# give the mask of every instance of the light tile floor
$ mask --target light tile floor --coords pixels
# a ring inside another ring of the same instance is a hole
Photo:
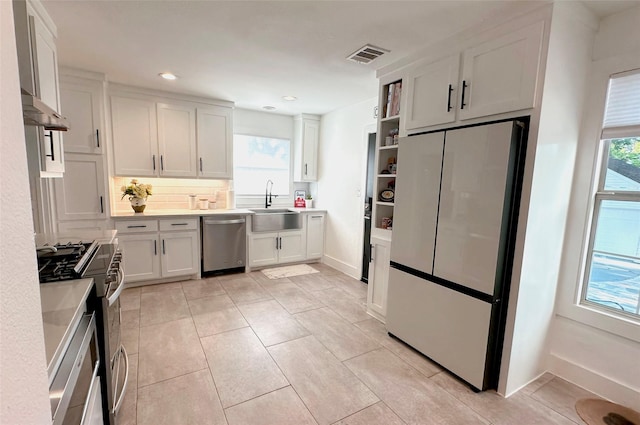
[[[314,264],[320,273],[271,280],[259,272],[127,289],[122,294],[122,339],[130,357],[131,369],[128,390],[119,417],[121,425],[332,425],[470,424],[519,425],[550,424],[563,425],[582,424],[573,407],[578,399],[595,395],[547,373],[514,396],[505,399],[494,392],[475,393],[467,386],[415,351],[387,335],[384,325],[366,314],[366,285],[325,265]]]

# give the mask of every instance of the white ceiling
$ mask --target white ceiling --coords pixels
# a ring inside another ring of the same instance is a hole
[[[239,108],[258,109],[268,104],[277,108],[274,112],[285,114],[310,113],[321,114],[377,96],[375,70],[418,50],[498,15],[508,17],[540,5],[541,1],[281,1],[69,1],[43,0],[58,29],[59,64],[104,73],[109,81],[233,101]],[[369,65],[361,65],[344,59],[367,42],[392,51]],[[590,8],[601,17],[639,2],[597,1]],[[158,72],[170,71],[180,76],[177,81],[169,82],[158,77]],[[283,95],[293,95],[299,99],[293,103],[282,100]]]

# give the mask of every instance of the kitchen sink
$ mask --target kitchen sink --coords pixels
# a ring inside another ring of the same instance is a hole
[[[251,227],[253,232],[274,232],[284,230],[302,229],[302,218],[300,213],[292,212],[287,209],[251,209],[251,211],[255,213],[252,217],[252,225]]]
[[[288,213],[297,214],[297,213],[289,211],[288,209],[278,209],[262,208],[259,208],[255,209],[251,209],[249,210],[257,214],[269,214]]]

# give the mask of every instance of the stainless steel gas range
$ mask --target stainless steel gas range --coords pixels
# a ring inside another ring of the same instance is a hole
[[[93,355],[97,368],[94,374],[98,376],[102,395],[102,422],[107,425],[116,425],[118,412],[123,401],[126,390],[129,367],[128,357],[120,336],[121,317],[119,296],[124,288],[124,271],[121,265],[122,255],[115,244],[87,243],[75,241],[64,244],[46,245],[37,248],[39,276],[42,285],[54,285],[59,282],[66,282],[70,280],[92,278],[94,282],[93,291],[86,304],[87,316],[92,316],[95,323],[97,339],[97,352]],[[92,394],[82,394],[86,389],[78,388],[73,391],[76,386],[73,381],[82,382],[82,372],[67,368],[58,368],[56,374],[69,373],[69,377],[57,378],[58,381],[70,382],[64,388],[68,398],[85,400],[85,407],[89,402]],[[55,412],[52,400],[52,411],[54,423],[84,423],[86,415],[76,421],[69,422],[68,415],[63,411]],[[60,392],[60,388],[50,388],[52,395],[64,401],[56,403],[56,410],[66,410],[69,402]],[[76,358],[85,354],[72,353],[65,357]],[[69,344],[67,350],[74,348],[73,344]]]

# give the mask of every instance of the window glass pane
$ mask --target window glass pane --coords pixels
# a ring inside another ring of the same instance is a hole
[[[290,167],[290,140],[276,139],[254,136],[234,135],[234,180],[235,190],[238,195],[264,195],[266,190],[266,184],[268,180],[273,181],[272,195],[289,195]]]
[[[612,139],[610,143],[607,167],[607,171],[605,179],[605,190],[621,191],[640,191],[640,137],[638,138]]]
[[[640,202],[603,200],[600,204],[593,249],[591,256],[591,264],[584,299],[611,309],[624,312],[639,317],[640,299]]]

